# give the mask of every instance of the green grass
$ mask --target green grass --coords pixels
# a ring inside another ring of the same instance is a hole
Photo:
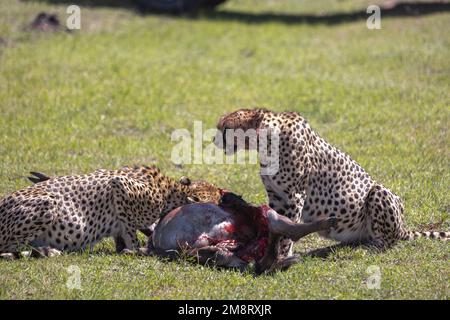
[[[304,115],[322,136],[350,154],[376,179],[402,197],[406,204],[405,221],[412,228],[427,229],[435,222],[440,229],[450,229],[450,182],[450,54],[449,13],[443,13],[425,16],[382,18],[382,30],[367,30],[364,20],[334,24],[287,23],[279,18],[262,21],[236,19],[228,14],[201,15],[195,19],[188,17],[142,16],[126,7],[82,7],[82,30],[74,33],[38,34],[24,31],[22,27],[41,11],[57,12],[64,22],[66,4],[59,1],[41,2],[5,0],[0,6],[0,195],[29,185],[24,177],[31,169],[53,174],[69,174],[138,163],[156,164],[174,178],[184,175],[205,179],[244,195],[246,199],[260,204],[265,201],[264,190],[255,165],[187,165],[180,168],[171,163],[171,131],[180,128],[192,129],[193,120],[202,120],[205,128],[213,127],[221,114],[239,107],[265,106],[275,110],[295,110]],[[165,262],[152,258],[116,256],[111,242],[107,240],[98,245],[94,254],[69,254],[53,259],[0,261],[0,298],[36,299],[97,298],[182,299],[191,298],[344,299],[399,298],[450,299],[450,269],[448,243],[422,240],[401,244],[383,253],[347,248],[340,249],[324,259],[307,256],[288,272],[255,278],[250,274],[216,270],[183,262]],[[330,14],[366,8],[371,1],[294,1],[232,0],[219,10],[257,13],[274,11],[295,14]],[[333,244],[314,235],[299,243],[295,249],[301,253]],[[372,265],[380,267],[382,279],[380,289],[372,290],[366,288],[367,268]],[[82,290],[69,290],[66,286],[69,265],[80,267]]]

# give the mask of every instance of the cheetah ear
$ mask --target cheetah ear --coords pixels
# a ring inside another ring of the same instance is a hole
[[[182,176],[179,180],[179,182],[183,185],[187,186],[191,185],[192,182],[191,182],[190,178],[186,177],[187,176]]]

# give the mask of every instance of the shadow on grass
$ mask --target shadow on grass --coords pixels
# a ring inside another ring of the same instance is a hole
[[[249,24],[259,24],[272,22],[276,22],[286,24],[327,24],[331,25],[336,24],[352,22],[360,20],[366,20],[369,16],[365,9],[350,12],[336,13],[319,15],[309,14],[283,13],[267,12],[256,13],[224,10],[214,11],[208,10],[199,15],[190,14],[189,17],[193,18],[198,17],[219,21],[236,21]],[[444,12],[450,12],[450,2],[443,2],[439,1],[431,2],[397,2],[393,1],[381,6],[381,17],[412,17]],[[45,2],[53,4],[76,4],[80,6],[97,7],[117,7],[133,9],[138,9],[135,1],[129,0],[120,1],[114,0],[77,0],[73,1],[67,0],[34,0],[40,2]],[[24,0],[28,2],[33,0]]]
[[[128,8],[132,9],[137,7],[135,1],[131,0],[21,0],[27,2],[44,2],[55,5],[67,4],[68,5],[77,5],[81,7],[100,7],[123,8]]]
[[[338,243],[325,247],[311,250],[305,253],[300,254],[300,257],[307,257],[320,258],[324,260],[328,259],[331,255],[342,249],[349,248],[353,250],[358,249],[363,249],[371,253],[377,254],[385,252],[387,248],[385,249],[378,248],[369,244],[361,243],[348,244],[344,243]]]
[[[212,12],[206,17],[217,20],[227,20],[240,21],[245,23],[254,24],[272,22],[277,22],[287,24],[329,24],[329,25],[352,22],[360,20],[367,20],[369,15],[365,10],[340,13],[326,14],[322,15],[304,14],[265,13],[253,13],[229,11],[222,11]],[[425,3],[416,2],[418,3],[397,3],[388,7],[381,7],[381,17],[412,17],[444,12],[450,12],[450,3],[435,2]]]
[[[309,257],[326,259],[340,249],[346,248],[350,247],[355,248],[358,246],[350,246],[346,244],[339,243],[330,246],[311,250],[305,253],[299,255],[302,257]]]

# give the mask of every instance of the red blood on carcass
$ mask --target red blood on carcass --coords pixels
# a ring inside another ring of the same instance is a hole
[[[263,237],[255,240],[245,246],[242,250],[237,252],[237,255],[243,260],[247,262],[256,261],[261,259],[264,255],[266,247],[267,247],[268,239],[267,237]]]
[[[231,234],[236,232],[236,228],[234,224],[228,224],[226,225],[225,225],[223,229],[225,230],[223,231],[227,231],[226,232]]]
[[[225,229],[230,230],[230,234],[234,228],[235,241],[236,241],[240,244],[236,253],[241,259],[247,262],[255,261],[260,259],[264,256],[265,250],[267,246],[269,233],[268,218],[267,212],[272,209],[266,205],[263,205],[259,207],[249,206],[238,212],[234,210],[232,212],[235,217],[235,223],[226,226]],[[253,228],[253,233],[251,238],[247,237],[249,232],[248,228]]]

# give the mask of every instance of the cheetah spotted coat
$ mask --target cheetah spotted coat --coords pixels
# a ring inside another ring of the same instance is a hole
[[[328,231],[321,232],[322,236],[346,243],[367,243],[382,248],[388,247],[400,240],[408,240],[423,236],[433,238],[449,239],[450,232],[414,232],[406,229],[403,220],[404,207],[400,198],[388,189],[373,180],[365,170],[348,155],[328,143],[313,130],[305,119],[295,112],[274,112],[264,109],[242,109],[226,115],[220,119],[217,127],[222,136],[223,142],[227,144],[225,132],[228,129],[257,130],[266,129],[279,134],[279,169],[274,175],[260,175],[273,209],[297,222],[302,219],[305,223],[328,217],[336,217],[340,220],[337,226]],[[291,254],[293,242],[284,240],[281,249],[284,254]]]
[[[35,247],[50,247],[58,250],[73,251],[93,247],[97,242],[106,237],[114,237],[118,253],[124,249],[135,250],[139,248],[139,244],[136,231],[150,226],[163,214],[177,207],[193,202],[218,202],[220,198],[220,190],[214,186],[202,181],[198,181],[191,184],[178,182],[162,174],[156,167],[126,167],[119,170],[98,170],[92,173],[81,175],[55,177],[10,194],[0,200],[0,253],[20,251],[26,244]]]

